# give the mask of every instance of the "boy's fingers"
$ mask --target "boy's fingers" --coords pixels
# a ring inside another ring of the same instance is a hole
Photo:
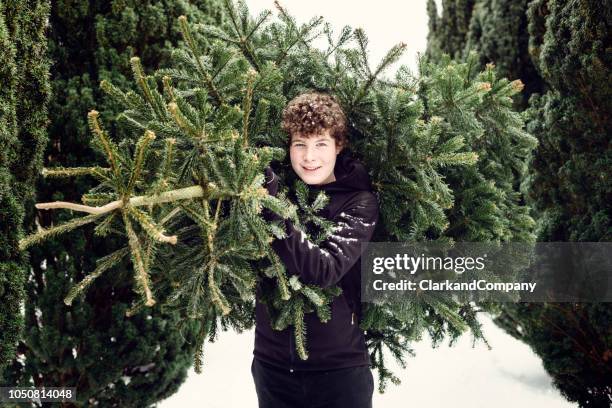
[[[275,174],[274,173],[270,167],[265,168],[266,184],[270,184],[274,179],[275,178]]]
[[[275,197],[278,191],[278,178],[270,167],[268,166],[265,170],[265,178],[266,186],[265,186],[268,191],[269,194]]]

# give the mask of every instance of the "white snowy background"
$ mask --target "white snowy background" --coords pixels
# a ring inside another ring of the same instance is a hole
[[[545,371],[540,360],[527,345],[514,339],[496,326],[487,318],[483,318],[484,332],[493,350],[490,350],[480,341],[473,349],[470,335],[463,336],[453,348],[444,344],[433,350],[428,339],[412,345],[417,356],[409,359],[407,369],[401,369],[389,360],[389,365],[403,382],[398,387],[390,383],[384,395],[375,391],[373,401],[375,408],[415,407],[425,408],[462,407],[478,408],[482,407],[511,408],[517,407],[560,408],[577,406],[568,402],[552,387],[550,378]],[[400,42],[407,44],[407,50],[400,62],[386,73],[391,76],[400,64],[407,65],[416,73],[416,54],[425,51],[428,21],[425,0],[400,1],[382,0],[373,1],[343,0],[285,0],[280,3],[301,23],[321,14],[338,32],[345,25],[363,28],[369,37],[370,62],[374,67],[391,47]],[[249,331],[241,334],[230,332],[221,333],[217,342],[205,344],[204,372],[198,376],[191,368],[186,381],[177,393],[159,404],[159,408],[257,408],[257,399],[250,370],[255,332]],[[272,0],[246,0],[253,16],[266,8],[276,13]]]

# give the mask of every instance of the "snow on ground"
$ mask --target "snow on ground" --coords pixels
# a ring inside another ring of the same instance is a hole
[[[404,370],[394,366],[393,370],[403,383],[399,386],[389,385],[385,394],[374,393],[373,404],[375,408],[417,407],[424,408],[452,407],[487,408],[494,406],[498,408],[532,407],[545,408],[568,408],[577,406],[568,402],[552,387],[550,378],[544,370],[541,361],[528,346],[512,338],[487,319],[483,319],[484,332],[493,349],[489,351],[482,342],[472,348],[470,336],[463,336],[453,348],[443,345],[433,350],[428,339],[413,345],[417,356],[408,360],[408,367]],[[175,395],[159,404],[158,408],[182,408],[189,407],[212,408],[257,408],[257,400],[250,370],[254,337],[253,330],[239,335],[232,332],[222,333],[216,343],[206,344],[204,372],[199,375],[191,370],[186,381]]]

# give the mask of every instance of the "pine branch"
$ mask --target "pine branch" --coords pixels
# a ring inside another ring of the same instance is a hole
[[[19,250],[25,250],[30,246],[41,242],[55,236],[59,235],[95,221],[105,213],[99,213],[86,216],[72,220],[60,225],[47,229],[43,229],[34,234],[20,240],[19,243]]]
[[[272,262],[270,277],[276,277],[278,285],[278,289],[282,300],[286,301],[290,299],[290,294],[284,266],[283,266],[282,262],[276,253],[272,251],[268,251],[268,257]]]
[[[103,237],[107,235],[111,232],[111,227],[115,218],[116,214],[114,211],[94,228],[94,234],[98,236]]]
[[[164,146],[163,159],[154,185],[153,190],[155,194],[159,194],[168,189],[170,185],[170,180],[172,176],[172,170],[174,159],[174,147],[176,143],[176,139],[172,138],[167,138],[164,142]]]
[[[130,61],[134,77],[141,91],[149,105],[158,118],[164,118],[166,115],[165,106],[157,94],[157,90],[151,88],[147,82],[147,78],[141,65],[140,58],[136,57],[132,57]]]
[[[227,192],[223,192],[213,183],[209,183],[205,188],[198,185],[164,192],[158,195],[146,196],[138,196],[132,197],[125,203],[121,200],[117,200],[100,207],[94,207],[81,205],[68,202],[61,202],[39,203],[35,205],[37,209],[45,210],[52,209],[67,209],[94,214],[101,215],[123,207],[127,204],[133,207],[144,206],[153,206],[159,204],[202,197],[213,199],[223,196]]]
[[[77,167],[67,168],[63,167],[43,168],[42,172],[42,176],[46,178],[74,177],[75,176],[89,175],[93,176],[102,181],[109,181],[108,175],[112,169],[95,166],[96,167]]]
[[[248,134],[249,118],[251,111],[251,107],[253,95],[253,86],[255,78],[256,73],[254,71],[250,71],[247,78],[247,82],[245,96],[243,100],[243,126],[242,131],[243,145],[244,149],[248,147]]]
[[[134,188],[136,182],[140,177],[142,170],[143,165],[148,149],[149,144],[155,139],[155,134],[151,131],[146,131],[144,135],[138,140],[134,154],[133,163],[129,180],[126,189],[126,195],[131,195]]]
[[[368,41],[367,37],[365,33],[362,28],[357,28],[354,32],[355,37],[357,41],[359,48],[360,55],[362,60],[362,64],[369,78],[375,78],[371,71],[369,66],[367,44],[368,46]]]
[[[125,256],[129,254],[129,248],[124,247],[96,261],[98,265],[94,271],[88,275],[80,282],[72,287],[64,299],[64,302],[67,306],[71,305],[75,297],[86,290],[93,282],[96,279],[103,273],[119,263]]]
[[[122,103],[124,107],[128,107],[130,104],[126,93],[122,91],[110,82],[106,80],[102,80],[100,83],[100,88],[114,100]]]
[[[175,245],[177,242],[177,236],[166,236],[163,231],[159,229],[152,219],[145,213],[133,207],[129,206],[125,208],[128,213],[134,220],[138,222],[145,232],[153,239],[159,242],[168,243]]]
[[[165,74],[162,78],[163,89],[164,95],[168,100],[174,101],[175,99],[175,94],[173,88],[171,84],[171,80],[170,76],[166,75]]]
[[[271,14],[272,14],[270,10],[264,10],[256,19],[254,24],[250,31],[245,37],[245,41],[249,41],[251,37],[268,18]]]
[[[196,341],[197,342],[196,349],[194,357],[194,368],[195,372],[199,374],[202,372],[203,360],[204,345],[206,338],[210,332],[211,321],[208,317],[204,317],[204,321],[200,323],[201,325]]]
[[[217,89],[211,77],[208,72],[201,63],[199,49],[191,33],[186,16],[179,16],[179,23],[183,37],[187,43],[197,65],[200,76],[204,78],[205,85],[218,106],[221,106],[225,104],[224,100]]]
[[[84,212],[92,214],[102,215],[124,206],[122,200],[117,200],[103,206],[97,207],[90,206],[73,203],[69,202],[65,202],[59,201],[47,203],[39,203],[35,205],[36,208],[41,210],[58,209],[67,209],[80,212]]]
[[[227,36],[225,31],[224,31],[218,27],[209,25],[198,25],[197,28],[199,28],[202,33],[210,37],[215,38],[221,40],[226,43],[238,46],[240,42]]]
[[[208,287],[211,300],[220,311],[223,316],[228,315],[232,309],[227,300],[217,285],[214,275],[214,272],[216,268],[216,262],[213,258],[209,263],[205,269],[206,269],[208,277]]]
[[[289,31],[287,35],[291,35],[295,34],[294,38],[288,46],[284,48],[280,55],[275,60],[275,65],[280,66],[289,53],[297,44],[301,43],[306,50],[310,50],[310,46],[309,42],[320,35],[318,34],[314,35],[312,38],[308,39],[305,38],[307,34],[324,21],[322,16],[313,19],[306,25],[302,29],[298,29],[295,19],[281,6],[279,2],[275,0],[274,4],[280,14],[280,16],[284,23],[289,27]]]
[[[260,73],[261,68],[256,56],[253,51],[248,40],[253,33],[251,32],[248,36],[239,27],[232,0],[225,0],[225,5],[232,24],[235,30],[235,33],[238,39],[239,47],[245,57],[256,71]],[[259,22],[263,24],[263,21]]]
[[[361,87],[355,99],[353,100],[352,105],[355,106],[366,96],[368,91],[378,78],[382,71],[399,59],[405,50],[407,46],[403,43],[393,46],[381,61],[374,73],[371,72],[367,59],[367,40],[361,30],[357,29],[355,33],[359,43],[364,65],[368,74],[368,77],[366,81]]]
[[[127,235],[135,273],[135,280],[140,293],[143,296],[146,306],[151,307],[156,303],[151,292],[148,272],[145,267],[145,262],[140,241],[133,229],[127,213],[127,211],[122,211],[123,219]]]
[[[303,360],[308,360],[308,354],[306,350],[306,328],[304,322],[303,300],[299,297],[294,304],[294,311],[293,327],[295,342],[295,346],[299,357]]]
[[[175,122],[179,127],[182,130],[189,136],[193,138],[195,143],[205,138],[205,133],[198,130],[186,117],[181,111],[178,106],[175,102],[168,103],[168,109],[171,115]]]
[[[84,194],[81,198],[82,203],[88,206],[98,206],[106,204],[112,201],[116,198],[116,193],[88,193]]]
[[[116,181],[120,179],[120,168],[117,161],[119,156],[118,149],[114,143],[110,139],[106,133],[101,127],[98,120],[99,112],[93,110],[88,113],[88,120],[91,131],[93,132],[104,151],[106,158],[110,165]]]

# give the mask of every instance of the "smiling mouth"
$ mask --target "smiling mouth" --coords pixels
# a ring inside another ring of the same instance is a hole
[[[303,169],[307,171],[312,172],[317,170],[321,168],[321,166],[312,168],[302,166]]]

